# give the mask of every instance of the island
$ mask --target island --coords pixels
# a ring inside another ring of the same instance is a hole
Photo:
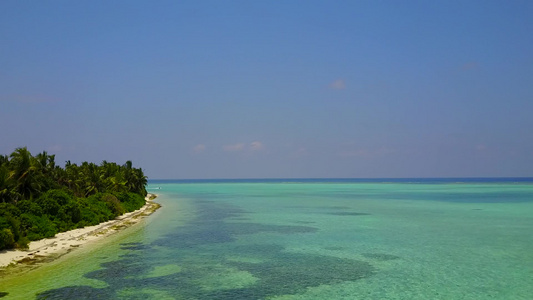
[[[150,201],[155,195],[146,192],[147,179],[141,168],[134,168],[130,160],[122,165],[112,162],[103,161],[99,164],[84,162],[78,165],[67,160],[64,167],[55,164],[55,155],[50,155],[45,151],[34,156],[24,146],[9,155],[0,155],[0,250],[3,255],[10,252],[9,260],[20,261],[29,260],[42,256],[40,250],[48,249],[53,253],[65,247],[53,247],[57,239],[75,241],[67,245],[73,247],[79,245],[79,241],[90,236],[103,235],[108,232],[133,224],[138,217],[152,212],[160,206]]]

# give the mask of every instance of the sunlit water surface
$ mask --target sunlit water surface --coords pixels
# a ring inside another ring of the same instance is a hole
[[[96,247],[85,247],[28,273],[0,278],[0,292],[9,299],[340,299],[532,299],[533,288],[533,182],[527,180],[516,183],[510,180],[482,180],[458,183],[452,180],[390,180],[386,182],[338,180],[273,180],[269,181],[151,181],[148,190],[161,195],[157,200],[163,207],[141,223],[109,238]]]

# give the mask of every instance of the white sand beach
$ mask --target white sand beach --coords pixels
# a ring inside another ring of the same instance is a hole
[[[49,238],[30,242],[28,250],[6,250],[0,251],[0,269],[13,264],[28,262],[37,262],[52,257],[50,256],[58,257],[84,245],[103,238],[120,230],[140,222],[142,218],[149,215],[155,211],[160,205],[150,200],[151,193],[146,196],[146,204],[138,210],[121,215],[115,219],[92,226],[72,230],[56,234],[53,238]]]

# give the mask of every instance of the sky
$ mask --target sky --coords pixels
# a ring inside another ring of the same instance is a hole
[[[130,159],[151,179],[266,178],[517,177],[533,177],[533,1],[292,1],[5,1],[0,1],[0,154],[8,154],[25,145],[34,155],[45,150],[56,155],[57,163],[110,160],[121,164]]]

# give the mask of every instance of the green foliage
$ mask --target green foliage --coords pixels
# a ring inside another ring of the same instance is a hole
[[[10,229],[6,228],[2,229],[0,229],[0,249],[11,248],[13,247],[15,243],[14,236]]]
[[[9,178],[10,178],[9,173],[10,173],[6,163],[3,163],[0,167],[0,202],[9,202],[7,201],[11,199],[11,192],[12,194]],[[1,159],[4,156],[0,156]]]
[[[118,198],[127,212],[131,212],[140,208],[145,204],[145,200],[144,197],[138,194],[133,193],[129,192],[131,193],[122,193],[118,195]]]
[[[110,220],[110,219],[114,218],[114,215],[105,202],[101,201],[101,194],[97,194],[80,200],[80,205],[82,208],[81,218],[84,226],[93,225]]]
[[[73,223],[74,224],[78,223],[81,219],[81,210],[79,206],[78,202],[73,199],[70,201],[61,207],[61,208],[58,215],[64,220],[69,221],[69,223]]]
[[[16,205],[20,212],[21,211],[35,215],[40,216],[43,214],[43,208],[35,201],[25,200],[19,201]]]
[[[18,216],[20,213],[20,211],[18,207],[13,204],[9,203],[0,203],[0,216]]]
[[[57,216],[61,207],[72,201],[72,196],[62,190],[49,190],[43,194],[37,199],[37,203],[42,209],[43,213],[52,216]]]
[[[25,213],[20,216],[22,230],[26,233],[26,237],[30,240],[36,240],[53,237],[58,232],[56,224],[50,220],[48,216],[37,216],[30,214]]]
[[[114,218],[124,213],[135,210],[143,206],[145,201],[147,179],[141,168],[133,168],[130,160],[123,165],[104,161],[100,165],[84,162],[80,165],[67,161],[64,168],[55,165],[55,155],[50,155],[45,151],[34,156],[25,148],[18,148],[10,155],[0,155],[0,250],[15,247],[25,248],[30,241],[54,236],[58,232],[100,223]]]
[[[29,245],[30,241],[28,237],[24,236],[20,238],[14,245],[15,248],[24,249],[26,249],[25,250],[29,248]]]
[[[11,216],[9,216],[6,218],[9,225],[11,231],[14,237],[15,241],[19,239],[21,237],[20,226],[21,223],[19,219],[15,217]]]
[[[114,216],[118,216],[123,214],[124,212],[125,214],[125,209],[121,204],[117,197],[111,194],[104,194],[101,196],[101,200],[106,203],[108,209],[112,212]]]

